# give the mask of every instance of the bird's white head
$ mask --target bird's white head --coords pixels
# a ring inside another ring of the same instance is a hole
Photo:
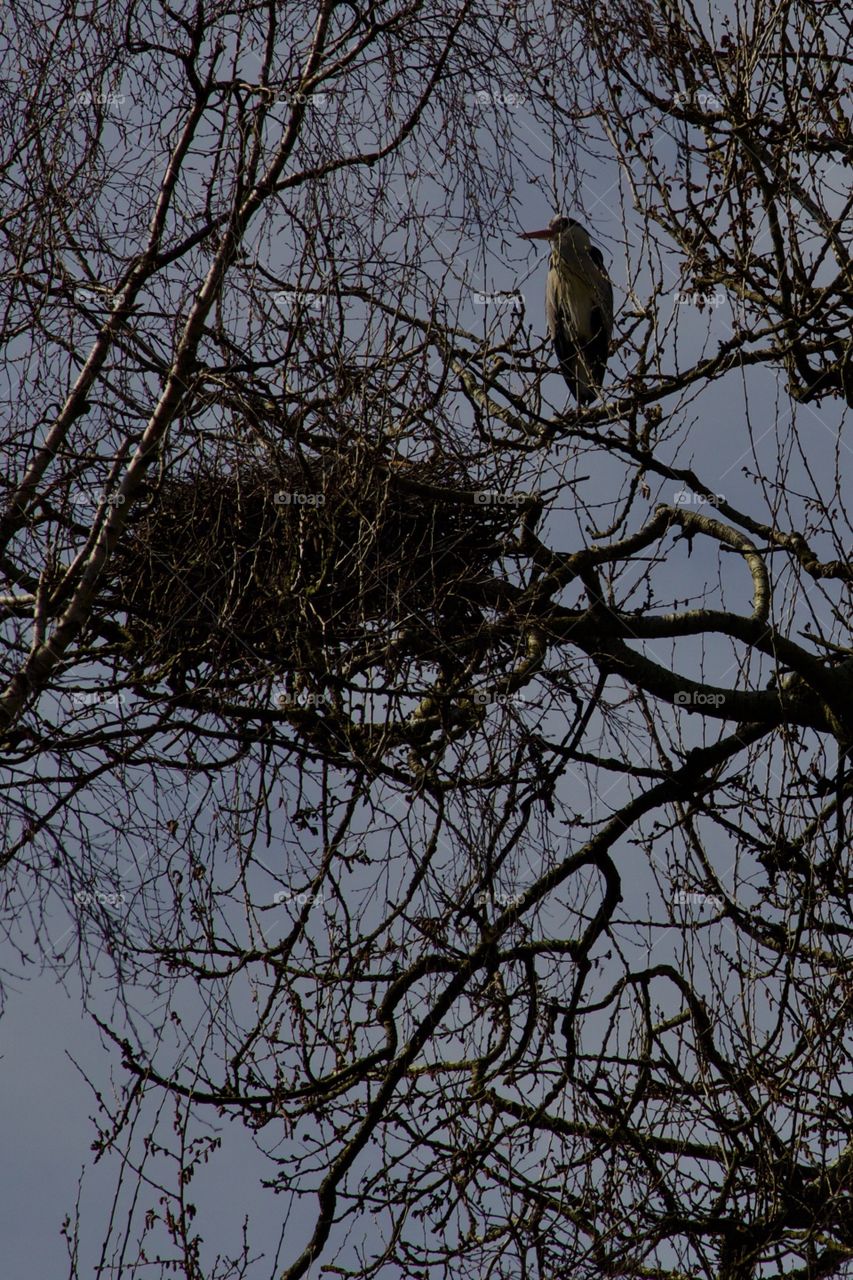
[[[564,249],[572,249],[576,252],[589,250],[591,241],[588,233],[582,225],[574,219],[563,215],[558,215],[551,219],[546,228],[521,234],[520,238],[531,240],[538,239],[550,241],[554,249],[560,251]]]

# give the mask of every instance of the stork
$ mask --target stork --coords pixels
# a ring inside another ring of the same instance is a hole
[[[556,215],[545,229],[525,233],[520,237],[528,240],[543,239],[551,243],[551,255],[546,287],[546,315],[548,330],[566,383],[579,404],[584,405],[595,399],[600,390],[606,366],[613,323],[613,292],[601,251],[592,245],[587,230],[573,218]]]

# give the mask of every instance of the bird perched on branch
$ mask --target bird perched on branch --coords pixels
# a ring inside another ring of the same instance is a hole
[[[551,244],[550,266],[546,286],[546,315],[548,328],[563,375],[572,394],[581,406],[590,403],[599,393],[608,357],[613,323],[613,292],[601,251],[592,246],[588,232],[575,219],[557,215],[544,230],[523,233],[521,239],[547,239]]]

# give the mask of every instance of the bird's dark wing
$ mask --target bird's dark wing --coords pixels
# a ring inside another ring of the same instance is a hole
[[[551,305],[546,308],[547,314],[548,329],[552,337],[555,353],[561,364],[572,359],[576,356],[578,349],[577,341],[569,312],[565,307],[558,305]]]
[[[598,275],[597,290],[603,321],[608,333],[608,342],[612,333],[614,313],[613,286],[603,264],[602,258]],[[600,260],[601,258],[600,251],[596,251]]]
[[[600,388],[603,379],[609,354],[610,336],[610,329],[606,322],[605,315],[600,307],[595,307],[591,313],[591,322],[592,334],[581,349],[588,366],[593,382]]]
[[[581,404],[587,403],[594,398],[594,393],[587,384],[588,380],[584,375],[584,370],[579,368],[578,361],[583,348],[579,345],[568,309],[556,302],[549,296],[546,305],[548,328],[552,338],[554,351],[564,378],[574,398]]]
[[[603,380],[608,357],[613,325],[613,292],[612,285],[604,267],[603,256],[600,250],[590,247],[589,254],[597,268],[595,286],[597,302],[591,313],[591,336],[583,349],[594,381],[599,388]]]

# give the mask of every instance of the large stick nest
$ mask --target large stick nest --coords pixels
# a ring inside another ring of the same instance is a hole
[[[414,618],[428,625],[471,613],[470,590],[488,574],[518,516],[517,504],[478,501],[471,496],[478,488],[458,465],[448,460],[379,462],[360,452],[309,461],[291,456],[266,466],[256,461],[224,471],[207,468],[164,482],[150,504],[138,515],[115,559],[115,603],[124,616],[136,661],[150,670],[248,676],[315,666],[354,644]]]

